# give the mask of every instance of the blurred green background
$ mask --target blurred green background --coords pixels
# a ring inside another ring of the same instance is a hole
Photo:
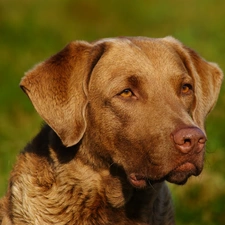
[[[6,192],[9,174],[18,153],[24,146],[39,130],[41,121],[30,102],[18,85],[23,74],[34,65],[62,49],[67,43],[73,40],[93,40],[105,37],[122,36],[139,36],[160,37],[171,35],[179,39],[184,43],[198,52],[208,60],[217,62],[224,71],[225,67],[225,1],[221,0],[170,0],[166,1],[160,0],[95,0],[91,1],[81,0],[0,0],[0,197]],[[205,225],[225,224],[225,98],[225,91],[223,87],[216,107],[207,120],[207,127],[208,137],[205,167],[203,173],[198,177],[191,178],[185,186],[170,185],[173,195],[176,213],[177,225],[184,225],[188,224]]]

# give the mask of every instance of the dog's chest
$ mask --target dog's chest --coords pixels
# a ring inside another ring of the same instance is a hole
[[[25,184],[27,188],[24,191],[24,183],[19,182],[14,184],[11,189],[14,203],[13,207],[14,223],[19,225],[23,219],[24,224],[94,224],[98,225],[113,224],[139,224],[127,218],[124,206],[122,204],[124,200],[120,196],[113,193],[113,189],[104,190],[100,191],[96,188],[90,186],[80,185],[74,185],[72,180],[65,179],[64,184],[60,185],[58,184],[62,181],[57,180],[48,190],[45,185],[45,187],[32,186],[32,187]]]
[[[152,206],[151,196],[143,191],[138,193],[129,185],[122,183],[120,179],[116,177],[112,177],[108,171],[94,171],[89,166],[85,165],[80,161],[73,162],[62,165],[58,164],[51,168],[46,162],[39,158],[34,158],[32,155],[27,154],[20,156],[20,167],[15,167],[12,178],[13,182],[11,189],[12,214],[14,215],[14,223],[17,224],[63,224],[74,224],[107,225],[105,224],[137,225],[141,224],[144,225],[151,224]]]

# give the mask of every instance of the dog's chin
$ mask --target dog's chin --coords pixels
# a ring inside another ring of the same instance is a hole
[[[201,169],[200,169],[197,167],[192,163],[187,162],[177,167],[170,172],[165,178],[168,182],[173,183],[180,185],[181,185],[185,184],[190,176],[197,176],[201,173]]]
[[[166,180],[171,183],[172,183],[176,184],[181,185],[185,184],[190,176],[192,176],[192,174],[190,173],[176,172],[172,172],[164,179]]]
[[[131,173],[128,177],[129,182],[136,188],[145,188],[149,186],[151,186],[157,183],[160,183],[166,180],[166,181],[176,184],[181,185],[185,184],[190,176],[197,176],[200,174],[201,170],[193,164],[188,162],[177,167],[171,171],[165,176],[158,179],[152,179],[135,173]]]

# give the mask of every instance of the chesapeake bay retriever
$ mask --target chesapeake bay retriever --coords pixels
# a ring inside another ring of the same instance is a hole
[[[123,37],[125,38],[105,39],[90,43],[75,40],[58,53],[28,72],[19,85],[29,97],[37,111],[46,123],[40,132],[25,148],[19,156],[11,175],[6,196],[1,200],[0,221],[4,224],[30,224],[41,225],[45,224],[108,225],[169,225],[174,224],[173,208],[169,191],[165,183],[167,181],[177,184],[184,184],[191,175],[197,176],[202,171],[206,138],[204,127],[204,120],[215,104],[218,96],[223,75],[217,64],[207,62],[196,53],[172,37],[158,39]]]

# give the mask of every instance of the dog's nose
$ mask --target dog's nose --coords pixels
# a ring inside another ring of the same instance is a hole
[[[187,153],[192,152],[198,153],[202,151],[204,147],[206,140],[207,140],[205,135],[199,128],[195,127],[190,127],[188,128],[183,128],[171,134],[171,136],[174,142],[176,148],[183,153]]]

